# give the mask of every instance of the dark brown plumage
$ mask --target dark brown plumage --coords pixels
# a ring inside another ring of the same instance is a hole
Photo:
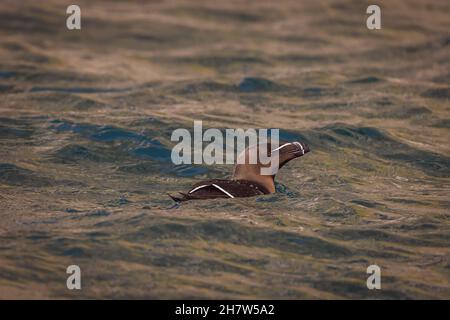
[[[235,165],[232,180],[218,179],[203,181],[196,184],[186,193],[180,193],[180,196],[175,196],[169,195],[174,201],[179,202],[194,200],[222,198],[248,197],[274,193],[275,191],[275,174],[271,175],[261,175],[261,168],[270,166],[268,165],[262,165],[258,159],[257,164],[248,164],[249,154],[251,149],[259,146],[247,148],[239,157],[245,157],[245,163]],[[272,150],[270,144],[267,145],[268,155],[270,156],[279,155],[279,168],[283,167],[289,161],[305,154],[311,150],[305,143],[295,142],[284,144],[278,148]]]

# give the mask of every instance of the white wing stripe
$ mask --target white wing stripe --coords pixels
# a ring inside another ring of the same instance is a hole
[[[272,150],[272,152],[279,150],[286,146],[292,144],[290,143],[286,143],[281,146],[277,148]]]
[[[209,186],[207,185],[203,185],[199,186],[188,192],[191,193],[192,193],[200,189]]]
[[[231,198],[233,198],[235,197],[228,192],[219,186],[215,184],[213,184],[211,185],[215,187],[227,195]]]
[[[293,142],[300,147],[302,151],[302,155],[306,154],[305,153],[304,149],[301,143],[297,142]]]
[[[212,186],[213,186],[230,197],[230,198],[234,198],[235,197],[221,187],[215,184],[212,184]],[[202,188],[210,186],[211,185],[203,185],[199,186],[195,188],[190,191],[189,190],[189,194],[194,192]]]

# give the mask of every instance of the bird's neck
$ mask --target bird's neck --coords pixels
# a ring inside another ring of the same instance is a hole
[[[235,180],[245,180],[254,182],[259,184],[266,188],[270,193],[275,193],[275,185],[274,181],[275,175],[261,175],[260,171],[261,167],[257,165],[237,165],[235,168],[232,179]]]

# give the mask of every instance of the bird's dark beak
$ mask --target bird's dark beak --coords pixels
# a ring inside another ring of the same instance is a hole
[[[294,149],[293,153],[298,157],[302,156],[310,151],[309,147],[306,143],[302,142],[293,142],[292,144],[294,148]]]
[[[279,169],[283,166],[288,162],[294,159],[302,156],[311,151],[309,147],[306,143],[302,142],[289,142],[291,143],[286,143],[281,145],[280,147],[273,149],[271,153],[274,157],[278,152],[279,158]]]

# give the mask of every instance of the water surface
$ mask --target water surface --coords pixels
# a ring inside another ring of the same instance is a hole
[[[78,1],[82,11],[82,31],[68,31],[65,26],[65,2],[54,0],[43,2],[0,0],[0,298],[231,298],[294,299],[309,298],[407,299],[450,298],[450,144],[450,73],[450,9],[447,1],[382,1],[382,30],[370,31],[365,25],[367,3],[359,1],[185,1]],[[193,120],[203,120],[204,128],[280,128],[282,140],[308,142],[312,152],[284,167],[277,177],[277,194],[246,199],[199,201],[175,207],[166,194],[185,190],[202,179],[230,177],[231,166],[174,166],[170,160],[172,130],[193,127]],[[82,291],[66,290],[66,268],[73,263],[82,269]],[[382,290],[366,289],[366,267],[375,263],[382,269]]]

